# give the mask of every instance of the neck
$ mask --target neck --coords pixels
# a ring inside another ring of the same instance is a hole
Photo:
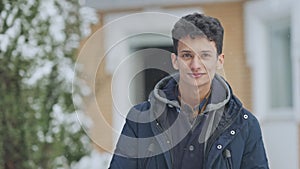
[[[200,104],[200,103],[209,93],[210,89],[210,85],[202,86],[201,87],[197,86],[191,86],[190,88],[184,87],[183,88],[180,82],[179,83],[179,89],[181,100],[187,104],[192,107],[194,107]]]

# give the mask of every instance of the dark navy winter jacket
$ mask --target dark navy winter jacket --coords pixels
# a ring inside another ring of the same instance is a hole
[[[164,89],[174,87],[179,79],[178,75],[174,75],[163,79],[157,84],[148,101],[133,107],[128,114],[125,125],[116,147],[115,152],[110,165],[110,169],[172,169],[174,156],[170,150],[185,137],[192,127],[186,123],[186,117],[181,112],[183,111],[177,100],[170,99],[170,95],[174,94]],[[233,94],[227,82],[221,77],[216,75],[213,80],[212,84],[211,99],[205,110],[200,116],[207,116],[198,139],[199,143],[204,143],[203,164],[201,164],[203,169],[268,169],[268,163],[265,151],[260,127],[256,118],[242,106],[242,104]],[[178,118],[173,122],[168,121],[168,114],[177,113]]]

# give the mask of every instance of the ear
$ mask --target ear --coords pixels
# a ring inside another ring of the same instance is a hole
[[[176,54],[175,53],[171,53],[171,57],[172,63],[174,69],[176,70],[180,69],[178,67],[178,59]]]
[[[217,69],[222,69],[223,68],[225,55],[223,53],[217,56],[219,57],[216,59],[218,59],[217,62]]]

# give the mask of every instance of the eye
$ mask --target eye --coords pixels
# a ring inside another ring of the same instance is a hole
[[[186,60],[189,59],[193,57],[190,53],[185,53],[181,55],[181,59],[182,58]]]
[[[212,56],[208,53],[204,53],[200,56],[203,58],[208,58]]]

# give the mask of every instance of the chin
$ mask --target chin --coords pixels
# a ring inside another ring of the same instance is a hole
[[[189,75],[186,79],[185,77],[184,80],[182,79],[184,82],[185,83],[189,86],[194,87],[200,87],[208,85],[210,80],[206,77],[204,76],[197,78],[191,78]]]
[[[200,81],[200,79],[195,82],[197,83],[194,83],[194,86],[201,87],[209,85],[210,83],[208,82],[211,82],[207,79],[203,80],[205,79],[201,79]]]

